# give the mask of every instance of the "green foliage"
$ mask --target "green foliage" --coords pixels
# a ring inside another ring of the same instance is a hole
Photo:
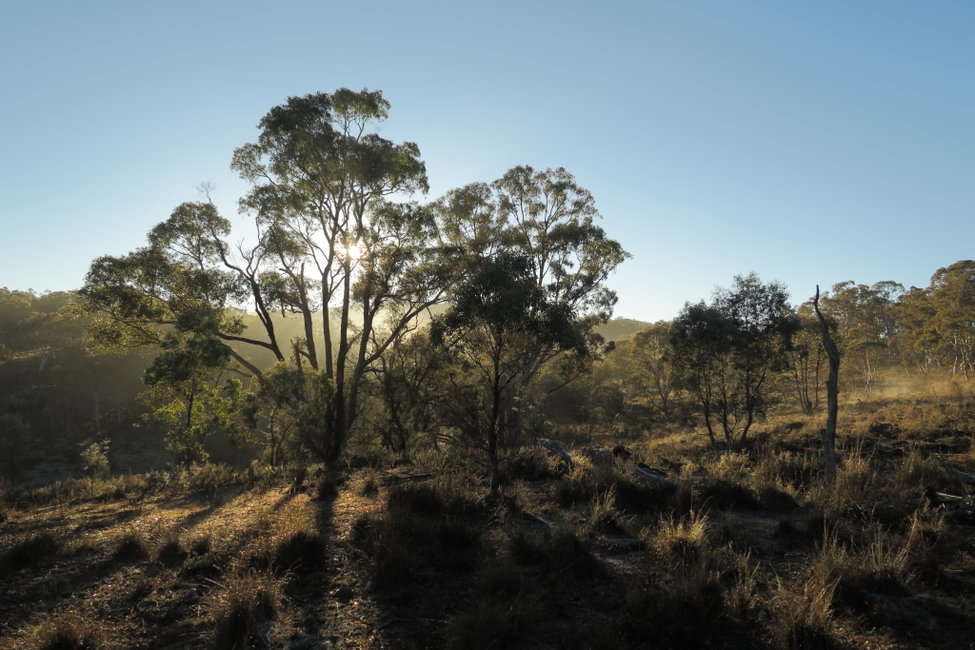
[[[284,362],[280,362],[266,370],[258,392],[250,405],[253,410],[249,412],[257,434],[264,444],[267,462],[276,467],[289,456],[300,457],[299,451],[309,451],[319,457],[325,454],[321,429],[322,423],[327,421],[329,411],[333,406],[333,383],[322,373],[305,366],[297,368]]]
[[[39,295],[0,288],[0,440],[0,471],[11,480],[20,478],[35,460],[53,450],[64,453],[86,440],[108,436],[113,437],[128,429],[137,409],[135,398],[140,388],[138,378],[145,366],[145,357],[133,354],[119,357],[88,349],[85,330],[90,320],[78,310],[75,294],[61,292]]]
[[[637,384],[643,388],[659,406],[660,411],[667,417],[673,409],[673,398],[676,391],[673,352],[673,348],[670,344],[671,332],[671,323],[660,321],[634,334],[629,347],[630,356],[629,361],[632,375]]]
[[[477,395],[481,416],[466,423],[467,435],[485,443],[492,470],[492,491],[499,486],[498,450],[502,435],[502,402],[519,378],[530,376],[533,369],[530,361],[539,348],[567,351],[582,355],[586,352],[586,336],[576,328],[573,309],[566,302],[550,302],[544,291],[536,284],[535,267],[530,258],[506,253],[482,261],[475,274],[457,289],[451,309],[434,321],[431,327],[431,341],[448,349],[473,379],[474,384],[468,384],[464,393]]]
[[[158,382],[151,386],[145,396],[151,410],[145,417],[145,421],[161,424],[165,427],[165,440],[167,447],[176,454],[178,462],[182,465],[208,460],[209,454],[205,447],[207,440],[217,433],[224,433],[234,440],[247,440],[251,423],[246,404],[249,400],[238,379],[227,380],[222,386],[213,387],[200,375],[176,382]]]
[[[775,282],[763,284],[755,273],[747,276],[736,276],[733,289],[717,289],[711,303],[687,304],[671,326],[678,384],[693,394],[701,409],[712,446],[717,443],[716,430],[720,431],[727,446],[742,445],[756,417],[765,413],[770,395],[770,377],[786,368],[793,335],[798,328],[798,319],[787,301],[788,296],[783,286]]]
[[[897,324],[895,318],[895,303],[904,291],[902,285],[887,280],[870,286],[848,282],[834,284],[832,292],[821,299],[822,311],[835,329],[838,348],[858,378],[865,396],[869,397],[877,382],[881,363],[894,352],[892,347],[896,342]]]
[[[109,446],[109,442],[107,441],[94,442],[81,453],[83,468],[87,476],[94,479],[105,479],[110,476],[111,470],[108,456]]]

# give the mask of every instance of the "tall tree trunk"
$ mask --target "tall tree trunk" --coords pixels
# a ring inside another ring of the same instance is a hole
[[[835,482],[836,470],[835,440],[838,409],[838,375],[840,363],[840,354],[837,347],[830,334],[827,322],[819,308],[819,288],[817,284],[815,297],[813,303],[816,314],[819,320],[823,345],[829,361],[829,374],[826,382],[827,392],[827,416],[826,425],[822,432],[822,438],[824,453],[824,463],[825,477],[827,484],[831,485]]]
[[[326,461],[331,467],[335,464],[344,446],[348,430],[348,390],[345,380],[349,343],[348,337],[351,296],[351,261],[347,258],[343,263],[343,288],[341,314],[339,328],[339,343],[335,363],[334,411],[330,429],[324,433],[328,438],[326,446],[327,452]]]

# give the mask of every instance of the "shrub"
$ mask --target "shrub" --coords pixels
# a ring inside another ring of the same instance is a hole
[[[107,440],[99,442],[94,442],[81,453],[84,471],[87,476],[94,479],[107,479],[110,475],[110,467],[108,455],[109,447],[109,442]]]

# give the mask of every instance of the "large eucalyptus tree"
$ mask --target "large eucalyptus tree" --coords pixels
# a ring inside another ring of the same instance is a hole
[[[415,143],[392,143],[373,130],[388,115],[389,104],[379,91],[341,89],[331,94],[319,93],[293,98],[269,111],[260,121],[258,141],[236,149],[231,166],[253,187],[241,201],[242,211],[253,216],[258,237],[252,247],[230,245],[230,224],[210,202],[185,203],[150,233],[148,246],[122,257],[103,257],[94,261],[82,292],[90,308],[100,316],[96,335],[105,342],[143,344],[167,342],[172,355],[180,338],[221,351],[205,357],[216,364],[231,356],[247,372],[262,380],[263,371],[240,350],[249,346],[269,351],[279,361],[291,359],[298,371],[305,364],[320,372],[329,385],[329,404],[320,421],[320,435],[308,441],[324,460],[336,460],[358,415],[358,394],[365,372],[394,341],[416,326],[417,316],[444,296],[452,268],[440,254],[433,212],[413,204],[392,201],[427,189],[425,169]],[[304,337],[282,341],[271,315],[276,311],[295,313],[303,320]],[[255,311],[263,329],[260,336],[245,336],[241,311]]]

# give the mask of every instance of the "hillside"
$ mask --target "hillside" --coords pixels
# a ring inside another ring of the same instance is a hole
[[[615,458],[609,449],[620,440],[604,436],[601,449],[574,448],[569,461],[538,448],[513,450],[507,458],[503,496],[490,500],[482,466],[462,449],[417,451],[406,466],[381,455],[331,481],[315,472],[235,472],[211,465],[184,472],[69,481],[39,491],[8,493],[0,522],[0,573],[6,587],[0,599],[0,648],[244,647],[340,648],[499,647],[934,648],[965,647],[975,620],[975,552],[972,510],[961,502],[938,505],[924,493],[966,494],[974,465],[975,404],[966,399],[878,401],[847,410],[848,433],[840,441],[842,463],[836,487],[826,490],[819,478],[815,419],[779,419],[766,423],[756,445],[735,453],[715,453],[687,431],[627,445],[632,456]]]
[[[632,319],[624,318],[614,318],[599,327],[595,330],[607,341],[616,341],[630,336],[635,333],[644,329],[650,325],[650,323]]]

